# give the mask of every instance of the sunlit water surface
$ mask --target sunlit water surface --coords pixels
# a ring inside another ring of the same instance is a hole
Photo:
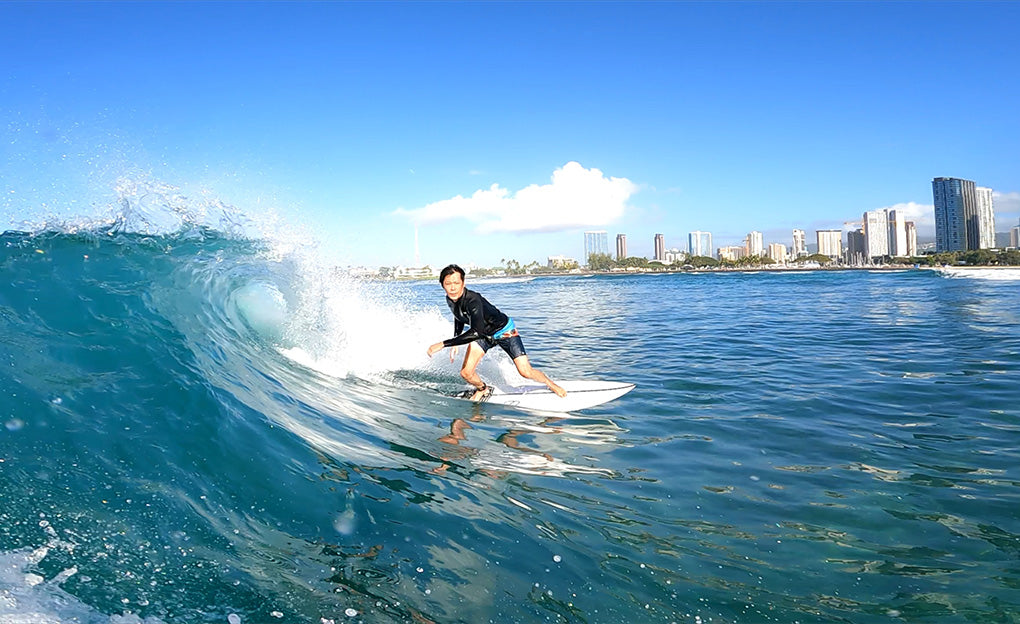
[[[0,622],[435,622],[1016,622],[1020,613],[1020,281],[925,271],[690,274],[574,277],[469,284],[514,317],[534,364],[553,377],[636,382],[635,391],[603,407],[561,417],[446,399],[440,393],[461,387],[446,351],[429,361],[424,349],[452,328],[438,284],[358,283],[302,264],[260,245],[197,230],[164,237],[95,233],[6,234],[0,246]],[[493,350],[480,370],[490,382],[519,382],[506,356]]]

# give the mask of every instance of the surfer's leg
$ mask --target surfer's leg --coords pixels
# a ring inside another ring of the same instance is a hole
[[[486,351],[477,341],[469,344],[465,356],[460,373],[463,379],[472,385],[477,389],[472,398],[473,401],[479,401],[483,396],[487,389],[486,385],[476,373],[476,369],[481,359],[485,355]]]
[[[567,392],[548,378],[545,374],[531,366],[527,355],[521,355],[513,359],[513,361],[519,373],[524,377],[544,384],[552,391],[560,397],[566,396]]]

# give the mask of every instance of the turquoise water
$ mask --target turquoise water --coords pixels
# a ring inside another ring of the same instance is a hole
[[[269,243],[235,240],[198,227],[163,237],[96,229],[80,233],[6,234],[0,239],[0,608],[0,622],[210,622],[1016,622],[1020,609],[1020,280],[987,270],[956,278],[930,271],[685,274],[546,278],[470,285],[515,317],[534,364],[555,378],[596,378],[634,382],[637,390],[603,407],[560,418],[444,399],[435,392],[459,388],[456,369],[444,352],[429,361],[424,348],[452,330],[438,284],[367,284],[348,280]],[[480,369],[489,381],[513,381],[512,365],[494,351]]]

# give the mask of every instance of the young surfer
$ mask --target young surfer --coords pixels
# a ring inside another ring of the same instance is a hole
[[[441,271],[439,280],[446,294],[446,301],[454,317],[454,337],[431,345],[427,350],[430,357],[444,348],[467,344],[467,349],[460,373],[463,378],[477,389],[471,399],[480,402],[491,390],[481,379],[475,371],[478,364],[489,348],[498,345],[511,357],[519,373],[524,377],[544,384],[553,392],[563,398],[567,392],[552,381],[544,374],[531,366],[522,341],[511,319],[486,300],[482,295],[466,288],[464,281],[465,271],[460,267],[452,263]]]

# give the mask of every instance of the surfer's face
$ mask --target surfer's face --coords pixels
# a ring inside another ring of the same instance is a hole
[[[453,272],[444,279],[442,285],[448,296],[451,300],[458,300],[463,294],[465,287],[464,282],[459,273]]]

